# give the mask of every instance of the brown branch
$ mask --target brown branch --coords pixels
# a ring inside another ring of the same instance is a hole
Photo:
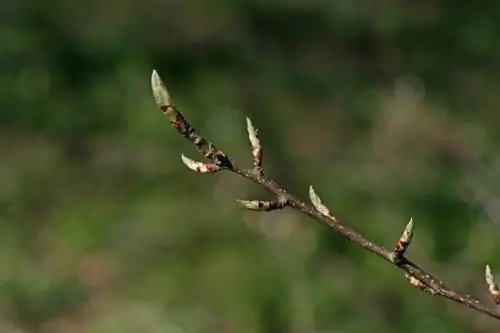
[[[244,168],[239,166],[227,155],[213,144],[205,140],[187,121],[175,107],[168,92],[156,71],[153,71],[151,82],[152,89],[156,102],[161,110],[167,117],[175,129],[184,137],[193,143],[197,149],[210,163],[197,162],[182,155],[183,162],[192,170],[203,173],[211,173],[223,170],[231,171],[261,186],[276,197],[274,201],[248,200],[238,200],[243,207],[252,210],[267,211],[286,207],[290,207],[320,222],[359,246],[371,252],[404,271],[410,284],[425,292],[452,300],[494,318],[500,319],[500,312],[496,306],[489,306],[467,294],[455,291],[414,263],[407,259],[404,255],[413,237],[413,220],[409,222],[393,250],[391,251],[369,240],[353,229],[339,222],[321,200],[312,187],[310,187],[309,194],[312,205],[307,204],[289,193],[277,183],[264,175],[262,168],[262,151],[256,130],[247,117],[247,128],[252,148],[253,164],[252,168]],[[495,303],[500,303],[500,293],[495,283],[489,265],[485,274],[488,288]]]

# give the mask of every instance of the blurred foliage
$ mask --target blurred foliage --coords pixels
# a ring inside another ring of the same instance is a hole
[[[0,29],[0,152],[0,259],[0,331],[10,332],[239,332],[494,332],[497,322],[452,303],[412,290],[398,270],[356,247],[306,217],[289,210],[263,214],[242,211],[235,203],[234,198],[267,198],[256,186],[225,173],[202,177],[186,170],[180,162],[180,152],[196,159],[196,151],[172,129],[155,106],[149,87],[150,72],[156,68],[168,85],[176,103],[196,128],[239,161],[251,161],[243,117],[248,114],[261,132],[267,174],[304,199],[311,183],[340,219],[377,242],[391,247],[412,215],[416,234],[409,256],[451,284],[489,301],[483,278],[484,264],[500,269],[498,234],[500,161],[499,143],[500,33],[500,3],[492,1],[460,2],[446,0],[404,1],[201,1],[67,1],[3,0]]]

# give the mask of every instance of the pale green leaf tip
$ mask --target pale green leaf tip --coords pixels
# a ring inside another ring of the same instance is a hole
[[[161,83],[161,80],[156,70],[154,69],[153,69],[151,77],[151,86],[153,90],[153,91],[158,89],[158,87]]]
[[[165,106],[172,105],[171,97],[170,96],[158,73],[155,69],[153,69],[151,77],[151,87],[156,101],[159,106]]]
[[[407,225],[406,230],[410,232],[412,231],[414,223],[413,222],[413,218],[410,218],[410,219]]]
[[[313,201],[317,201],[319,198],[312,185],[309,186],[309,191],[310,199]]]

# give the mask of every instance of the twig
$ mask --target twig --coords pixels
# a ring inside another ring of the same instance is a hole
[[[252,158],[253,170],[259,174],[263,174],[262,163],[263,158],[263,154],[258,135],[258,131],[253,125],[250,119],[247,117],[246,119],[249,138],[252,148]]]
[[[485,274],[486,282],[491,296],[496,304],[499,305],[500,303],[500,292],[498,287],[494,281],[493,275],[491,271],[490,265],[486,265]]]
[[[393,261],[396,262],[402,259],[412,240],[413,236],[413,219],[411,218],[409,222],[405,228],[393,251]]]
[[[287,203],[286,201],[282,200],[265,201],[261,200],[241,200],[237,199],[237,200],[243,208],[256,211],[270,211],[280,209],[285,207]]]
[[[152,89],[157,105],[167,117],[175,129],[184,137],[193,143],[198,151],[211,162],[205,163],[192,160],[182,155],[183,162],[192,170],[203,173],[211,173],[223,170],[231,171],[261,186],[276,197],[274,201],[248,200],[238,200],[243,207],[251,210],[266,211],[283,208],[288,206],[320,222],[359,246],[371,252],[404,271],[410,284],[429,294],[441,296],[471,308],[496,319],[500,319],[500,312],[496,306],[489,306],[467,294],[455,291],[414,263],[407,259],[404,255],[410,245],[413,235],[413,219],[409,222],[400,238],[392,251],[369,240],[351,228],[339,222],[321,200],[312,187],[310,187],[309,194],[312,205],[307,204],[289,193],[273,180],[263,175],[262,168],[262,150],[256,131],[251,122],[247,117],[247,128],[252,148],[253,168],[245,168],[240,166],[212,143],[205,140],[188,122],[175,107],[169,94],[155,69],[152,74],[151,83]],[[487,286],[496,304],[500,304],[500,293],[494,282],[489,265],[486,269]]]

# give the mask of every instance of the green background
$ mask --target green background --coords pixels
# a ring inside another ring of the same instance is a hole
[[[391,248],[412,216],[416,234],[407,256],[458,289],[492,304],[483,277],[486,262],[500,273],[499,231],[500,127],[500,3],[496,1],[318,1],[166,1],[162,0],[124,1],[3,0],[0,19],[0,332],[107,332],[300,333],[417,332],[434,333],[497,332],[499,322],[449,301],[420,292],[407,283],[401,271],[350,243],[313,220],[290,209],[268,213],[254,213],[239,208],[234,199],[269,199],[268,193],[228,172],[199,176],[181,165],[180,154],[199,159],[194,147],[174,131],[154,103],[150,89],[150,73],[157,68],[180,110],[199,131],[241,163],[251,164],[250,150],[245,127],[245,115],[258,127],[264,149],[266,174],[305,201],[310,183],[338,218],[374,241]]]

